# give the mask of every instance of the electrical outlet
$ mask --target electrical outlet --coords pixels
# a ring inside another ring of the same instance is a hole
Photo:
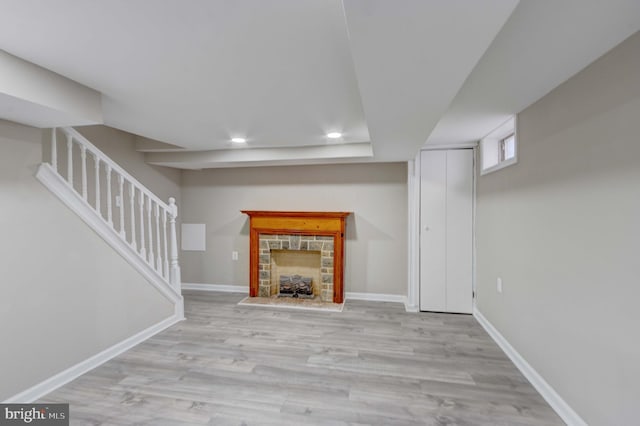
[[[499,277],[497,279],[497,291],[498,293],[502,293],[503,289],[503,284],[502,279],[503,278]]]
[[[115,201],[116,207],[121,207],[121,200],[120,196],[116,195],[115,197]]]
[[[232,259],[233,261],[237,261],[238,259],[238,252],[236,251],[232,251]]]

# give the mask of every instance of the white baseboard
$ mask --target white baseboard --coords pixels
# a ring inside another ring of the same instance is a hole
[[[482,314],[478,309],[474,307],[474,316],[492,338],[511,360],[521,372],[568,426],[587,426],[587,424],[537,372],[511,345],[506,339]]]
[[[211,291],[218,292],[226,292],[248,294],[248,286],[241,286],[217,284],[193,283],[182,283],[182,289],[185,290]],[[351,292],[347,292],[344,299],[371,301],[393,302],[400,303],[406,303],[406,296],[400,295],[369,293]]]
[[[405,311],[408,312],[412,313],[416,313],[420,312],[419,306],[417,305],[409,305],[407,300],[407,302],[405,302]]]
[[[182,283],[182,290],[214,291],[215,292],[224,292],[237,293],[248,294],[248,286],[239,286],[231,285],[215,284],[193,283]]]
[[[369,301],[392,302],[405,304],[406,300],[406,296],[402,295],[372,293],[350,292],[345,292],[345,299]]]
[[[172,316],[155,324],[148,328],[112,346],[89,358],[45,380],[24,391],[17,394],[2,402],[4,403],[30,403],[41,398],[51,392],[106,362],[128,350],[169,327],[184,319],[184,318],[178,315],[172,315]]]

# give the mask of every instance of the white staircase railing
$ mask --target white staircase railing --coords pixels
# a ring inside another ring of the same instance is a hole
[[[176,224],[178,209],[174,198],[169,198],[168,205],[159,198],[73,128],[66,127],[52,130],[51,147],[51,167],[95,212],[135,253],[179,294],[181,282],[177,243]],[[65,155],[58,156],[58,130],[66,138]],[[91,158],[92,167],[88,168],[88,154]]]

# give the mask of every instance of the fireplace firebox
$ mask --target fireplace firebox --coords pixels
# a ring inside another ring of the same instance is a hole
[[[311,277],[304,277],[297,275],[287,276],[281,275],[279,281],[278,297],[311,298],[315,296],[314,295]]]

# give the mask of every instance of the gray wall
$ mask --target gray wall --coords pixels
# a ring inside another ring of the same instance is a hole
[[[0,401],[10,397],[172,315],[173,306],[81,220],[33,177],[42,156],[41,148],[43,131],[0,120],[0,222],[2,233],[0,240],[0,260],[2,268],[0,307],[0,335],[3,339],[0,354]]]
[[[477,178],[477,270],[478,308],[515,348],[590,425],[636,424],[638,420],[638,401],[640,397],[640,314],[637,308],[640,297],[639,263],[640,259],[640,33],[635,35],[520,114],[518,131],[519,161],[517,165]],[[496,277],[503,277],[504,292],[496,292]]]
[[[248,289],[249,272],[248,253],[248,218],[239,210],[346,211],[354,212],[347,220],[345,291],[406,295],[407,282],[406,271],[407,188],[406,163],[385,164],[329,165],[219,169],[182,172],[183,223],[205,223],[207,227],[207,252],[181,252],[183,282],[235,285]],[[231,261],[231,252],[239,251],[239,261]]]

